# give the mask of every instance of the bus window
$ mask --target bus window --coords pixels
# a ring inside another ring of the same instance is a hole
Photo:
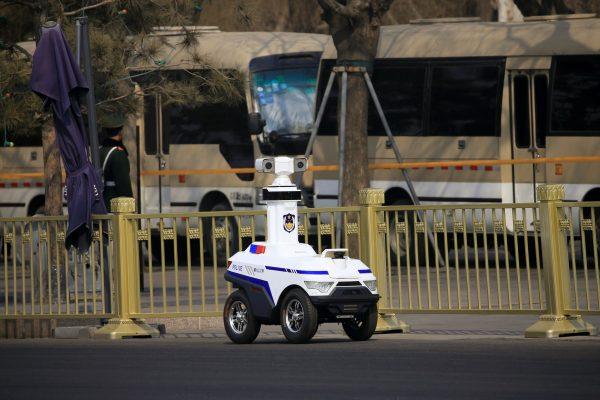
[[[554,58],[554,74],[551,105],[551,135],[587,135],[591,134],[600,135],[600,73],[600,56],[562,56]]]
[[[176,105],[163,106],[163,130],[171,145],[212,144],[219,144],[221,154],[232,168],[254,167],[254,155],[252,142],[246,126],[247,113],[245,104],[215,103],[217,104],[206,104],[195,107],[188,107]],[[239,174],[241,180],[253,180],[253,174]]]
[[[530,130],[529,93],[529,77],[526,75],[516,75],[513,80],[514,112],[515,136],[515,143],[517,148],[530,148],[531,146]]]
[[[423,105],[426,74],[426,65],[408,65],[401,61],[376,60],[372,77],[374,87],[393,135],[412,136],[423,134]],[[338,86],[338,79],[335,79],[319,131],[319,135],[337,135],[337,110],[339,93]],[[368,136],[387,136],[372,100],[369,96]],[[327,59],[323,62],[320,80],[319,95],[317,107],[319,107],[331,69],[334,63]]]
[[[429,135],[435,136],[499,136],[499,91],[501,87],[501,78],[499,62],[492,65],[470,65],[466,63],[451,65],[434,65],[432,73]]]
[[[156,155],[157,151],[157,143],[156,120],[156,98],[153,96],[144,96],[144,129],[145,153],[148,155]]]
[[[547,123],[548,113],[547,114],[548,98],[548,79],[546,75],[542,74],[537,74],[534,78],[535,105],[536,137],[536,147],[541,148],[546,148]]]
[[[426,70],[425,65],[417,66],[402,66],[393,61],[389,63],[375,62],[373,78],[374,87],[393,135],[412,136],[421,135],[423,131],[422,123],[423,117],[423,105]],[[369,136],[385,136],[386,134],[372,99],[370,99],[369,118]]]

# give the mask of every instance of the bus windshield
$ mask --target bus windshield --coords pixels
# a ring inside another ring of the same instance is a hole
[[[266,131],[271,134],[275,133],[277,136],[305,134],[311,131],[313,120],[313,109],[315,98],[317,68],[282,69],[263,71],[253,73],[253,95],[260,112],[266,123]]]

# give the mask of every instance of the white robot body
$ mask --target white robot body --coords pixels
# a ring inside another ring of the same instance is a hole
[[[376,287],[376,279],[370,268],[359,260],[348,258],[346,249],[328,249],[318,255],[309,244],[299,243],[297,202],[301,199],[301,193],[291,181],[289,177],[293,172],[305,169],[307,159],[301,158],[277,157],[273,159],[259,159],[256,163],[258,172],[272,172],[276,174],[273,184],[263,189],[263,198],[267,204],[267,240],[263,242],[254,242],[246,249],[235,254],[229,259],[225,279],[243,292],[248,301],[252,316],[261,324],[285,324],[282,320],[281,302],[291,290],[302,290],[309,298],[319,315],[319,322],[334,322],[363,315],[374,308],[379,298]],[[229,299],[224,312],[224,321],[229,335],[232,328],[228,329],[228,322],[233,321],[227,315],[232,312]]]

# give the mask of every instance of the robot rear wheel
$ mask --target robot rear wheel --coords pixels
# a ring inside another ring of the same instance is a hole
[[[223,316],[224,324],[227,335],[234,343],[243,344],[251,343],[255,340],[259,333],[261,325],[255,318],[252,312],[250,303],[245,293],[240,290],[235,290],[228,298],[225,304]]]

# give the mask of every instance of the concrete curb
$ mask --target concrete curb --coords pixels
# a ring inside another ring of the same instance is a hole
[[[175,318],[146,318],[145,321],[151,325],[157,324],[158,325],[163,325],[167,333],[184,332],[198,332],[210,330],[223,330],[223,321],[222,317],[179,317]]]
[[[71,326],[67,327],[58,327],[54,329],[53,337],[57,339],[87,339],[91,338],[94,331],[100,327],[97,326]]]

